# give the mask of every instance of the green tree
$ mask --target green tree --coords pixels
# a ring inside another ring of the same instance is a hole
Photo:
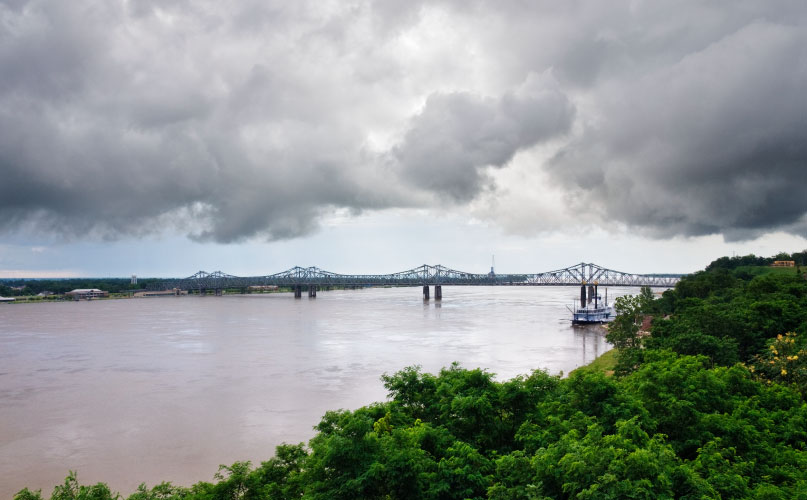
[[[791,385],[801,393],[803,397],[807,397],[807,343],[804,336],[800,336],[794,332],[788,332],[783,335],[779,335],[768,342],[768,347],[755,357],[750,369],[765,380]]]
[[[135,492],[126,499],[129,500],[177,500],[185,498],[187,494],[187,489],[179,486],[175,486],[168,482],[163,482],[150,489],[143,483],[140,484]]]
[[[642,307],[642,298],[635,296],[623,296],[616,298],[614,307],[616,314],[614,321],[609,324],[608,333],[605,338],[618,349],[622,350],[627,349],[631,349],[640,347],[641,341],[638,334],[642,319],[641,309]]]
[[[633,420],[619,422],[616,434],[605,434],[600,426],[592,425],[582,434],[574,430],[549,447],[539,450],[534,459],[536,471],[535,482],[541,484],[542,493],[553,498],[674,498],[674,474],[680,462],[671,448],[664,443],[661,436],[651,437]]]
[[[27,487],[23,489],[14,495],[13,500],[42,500],[41,490],[34,491],[30,491]]]
[[[640,288],[639,300],[640,306],[640,310],[645,313],[650,313],[654,312],[655,307],[654,306],[655,297],[650,287],[644,286]]]
[[[641,348],[642,340],[639,334],[642,317],[642,298],[638,296],[624,296],[616,298],[614,306],[616,317],[608,326],[608,332],[605,339],[612,344],[618,350],[617,363],[614,371],[620,376],[631,372],[641,363],[642,355]]]
[[[296,445],[283,444],[276,447],[275,457],[262,463],[252,474],[256,477],[261,493],[261,497],[270,500],[277,500],[291,498],[300,498],[303,492],[304,484],[303,474],[308,454],[302,442]]]
[[[63,484],[55,487],[50,500],[117,500],[121,497],[116,493],[112,493],[108,486],[104,483],[99,483],[90,486],[80,485],[77,479],[77,475],[74,471],[70,471]]]

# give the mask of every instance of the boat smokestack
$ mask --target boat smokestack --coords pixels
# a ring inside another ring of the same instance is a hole
[[[588,302],[591,303],[594,299],[595,294],[595,290],[593,285],[588,285]]]
[[[581,303],[581,307],[585,307],[586,301],[586,287],[584,283],[581,287],[580,297]]]
[[[594,290],[594,298],[595,308],[599,307],[598,306],[598,293],[597,286],[595,283]]]

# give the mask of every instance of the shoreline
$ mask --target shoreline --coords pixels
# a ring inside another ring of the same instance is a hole
[[[90,299],[74,299],[61,296],[35,297],[37,296],[22,296],[2,297],[6,299],[15,299],[0,301],[0,304],[15,304],[48,303],[71,302],[87,302],[109,300],[140,299],[148,299],[170,297],[191,296],[189,295],[198,296],[197,294],[190,294],[186,291],[178,295],[171,293],[142,296],[126,293],[115,293],[105,297],[97,297]],[[226,293],[222,295],[257,295],[283,293],[293,293],[289,290],[278,290],[276,291],[258,291],[247,293]],[[214,294],[206,294],[212,296]]]
[[[617,360],[618,349],[612,347],[587,364],[574,369],[568,373],[567,378],[572,376],[575,372],[582,371],[591,371],[600,372],[609,377],[613,375]]]

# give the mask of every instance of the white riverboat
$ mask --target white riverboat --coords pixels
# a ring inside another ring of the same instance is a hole
[[[580,306],[578,307],[576,301],[572,309],[567,307],[572,313],[572,325],[600,324],[609,322],[613,320],[615,316],[614,308],[607,303],[607,289],[605,301],[597,294],[597,285],[589,286],[586,294],[586,284],[581,285],[581,295]]]

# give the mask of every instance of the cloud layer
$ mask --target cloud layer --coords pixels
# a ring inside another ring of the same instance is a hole
[[[565,95],[558,91],[540,89],[535,95],[506,94],[499,99],[483,98],[466,93],[439,94],[428,97],[422,112],[413,119],[401,145],[395,149],[394,155],[400,167],[401,176],[416,186],[459,201],[471,201],[483,189],[485,168],[489,167],[502,168],[508,164],[516,153],[567,131],[571,125],[574,109]]]
[[[246,1],[230,7],[219,2],[39,1],[0,1],[0,230],[56,234],[68,238],[106,238],[171,231],[202,240],[233,242],[251,238],[284,239],[311,233],[322,216],[340,208],[356,212],[397,207],[465,206],[483,195],[535,199],[534,192],[582,201],[599,216],[656,236],[718,234],[739,240],[781,228],[806,235],[807,131],[807,9],[802,2],[653,3],[549,2],[410,2],[361,0],[349,3]],[[524,234],[555,227],[544,205],[536,221],[497,210],[493,222]],[[514,167],[540,172],[541,182],[516,182],[496,173]],[[549,150],[546,162],[530,151]]]
[[[803,26],[783,26],[760,21],[752,23],[677,61],[599,95],[598,107],[603,119],[586,127],[581,135],[560,150],[551,165],[554,175],[566,185],[601,203],[608,216],[661,236],[677,234],[696,235],[722,233],[728,238],[750,238],[776,227],[798,226],[807,210],[807,141],[807,99],[803,94],[807,77],[807,36]]]

